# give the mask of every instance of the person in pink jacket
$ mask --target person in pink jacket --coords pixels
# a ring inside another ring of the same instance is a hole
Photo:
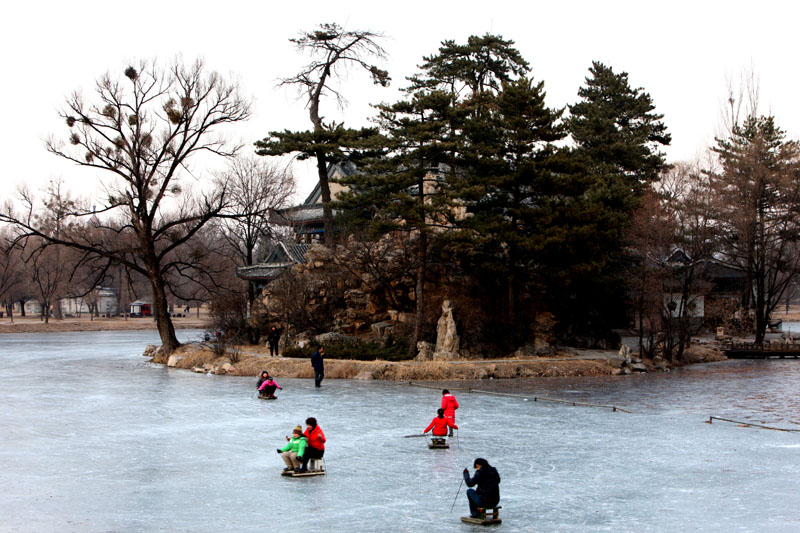
[[[272,377],[268,376],[265,380],[261,385],[259,389],[259,394],[268,398],[275,398],[274,392],[278,389],[283,388],[275,382]]]
[[[459,406],[455,397],[446,388],[442,392],[442,398],[441,407],[444,411],[444,416],[448,419],[450,427],[449,436],[453,436],[453,427],[457,427],[455,424],[455,411]]]

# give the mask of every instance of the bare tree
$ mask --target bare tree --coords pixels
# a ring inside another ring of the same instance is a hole
[[[631,248],[638,260],[631,267],[627,275],[632,307],[635,313],[634,322],[638,333],[639,351],[642,355],[655,356],[656,336],[662,329],[665,272],[663,266],[663,261],[674,247],[676,223],[659,194],[650,189],[643,194],[641,207],[634,213],[630,231],[627,236]]]
[[[715,223],[709,215],[713,210],[714,194],[704,173],[700,162],[675,164],[662,175],[662,179],[657,185],[664,199],[664,204],[675,224],[674,247],[683,252],[683,261],[664,265],[669,276],[665,294],[669,295],[668,301],[661,307],[664,318],[664,355],[671,360],[681,360],[692,336],[703,326],[695,312],[701,300],[710,292],[709,269],[719,241]]]
[[[219,222],[220,233],[235,257],[235,262],[240,266],[254,265],[259,248],[275,237],[269,219],[276,210],[287,207],[295,191],[295,181],[289,169],[279,167],[277,163],[252,156],[242,156],[232,160],[229,169],[218,178],[221,187],[227,186],[229,191],[229,208],[224,211],[225,218],[221,218]],[[248,301],[251,305],[255,297],[254,289],[248,290]]]
[[[7,314],[13,323],[13,304],[17,289],[23,285],[24,266],[21,255],[21,248],[8,227],[0,228],[0,303],[4,304]]]
[[[46,145],[50,152],[83,167],[104,172],[110,179],[103,184],[107,195],[96,214],[82,206],[69,206],[66,230],[57,236],[40,225],[36,218],[11,212],[0,212],[0,221],[12,222],[27,235],[37,236],[47,243],[72,247],[84,254],[84,259],[108,265],[119,264],[146,277],[150,283],[154,312],[164,350],[171,351],[179,345],[168,311],[167,285],[170,274],[188,270],[186,262],[192,256],[182,253],[201,229],[228,206],[226,190],[192,193],[187,176],[196,180],[187,165],[201,154],[224,157],[233,156],[239,148],[216,135],[222,126],[243,121],[250,116],[250,104],[240,96],[238,88],[215,73],[207,73],[201,60],[187,66],[177,59],[164,70],[153,61],[127,67],[119,80],[108,73],[97,80],[93,102],[88,102],[77,91],[68,98],[62,116],[70,130],[67,145],[51,140]],[[72,231],[78,221],[91,218],[95,232]]]
[[[328,164],[340,160],[341,138],[346,133],[341,124],[325,123],[320,108],[324,96],[332,96],[342,108],[347,101],[336,85],[349,68],[358,68],[368,72],[374,83],[386,87],[392,81],[387,72],[368,62],[372,58],[383,61],[386,57],[385,50],[377,43],[384,35],[367,30],[346,30],[337,24],[331,23],[321,25],[313,31],[301,33],[299,37],[290,40],[300,52],[312,55],[312,60],[295,76],[281,80],[281,85],[296,86],[305,99],[313,129],[312,133],[272,132],[269,139],[256,143],[261,155],[277,155],[300,151],[303,157],[312,157],[316,159],[323,209],[323,217],[326,241],[330,243],[333,236],[333,214],[331,206],[331,193],[328,175]]]
[[[28,252],[25,263],[26,268],[35,291],[36,298],[41,306],[41,318],[47,324],[53,311],[60,319],[60,311],[59,298],[65,294],[70,266],[65,261],[68,250],[63,250],[59,246],[49,245],[37,238],[33,237],[25,241]]]

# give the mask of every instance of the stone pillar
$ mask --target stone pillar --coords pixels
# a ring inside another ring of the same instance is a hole
[[[454,320],[452,303],[449,299],[445,299],[442,304],[442,314],[437,325],[437,339],[434,356],[434,359],[448,359],[457,358],[459,349],[460,340],[457,334],[456,325]]]

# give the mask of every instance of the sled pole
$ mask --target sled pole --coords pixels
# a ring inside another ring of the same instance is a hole
[[[459,494],[460,493],[460,489],[463,484],[464,480],[462,475],[461,483],[460,483],[455,497],[453,503],[451,507],[451,513],[453,510]]]

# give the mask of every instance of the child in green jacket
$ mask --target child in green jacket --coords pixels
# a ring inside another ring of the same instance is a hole
[[[297,426],[293,431],[293,436],[290,438],[287,437],[288,443],[282,448],[276,450],[280,454],[287,466],[284,470],[286,472],[294,470],[300,471],[301,466],[307,443],[307,439],[303,436],[301,426]]]

